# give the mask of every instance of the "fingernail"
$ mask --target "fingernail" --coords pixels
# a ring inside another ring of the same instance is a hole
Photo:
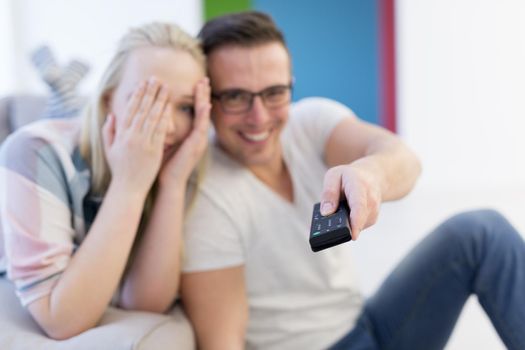
[[[328,202],[324,202],[321,207],[321,213],[322,215],[326,215],[332,212],[333,207],[332,203]]]

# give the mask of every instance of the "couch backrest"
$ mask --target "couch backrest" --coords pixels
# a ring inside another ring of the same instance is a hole
[[[0,99],[0,143],[12,132],[25,125],[42,117],[46,107],[47,97],[36,95],[13,95]]]

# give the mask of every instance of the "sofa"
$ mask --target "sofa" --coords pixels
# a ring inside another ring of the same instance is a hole
[[[24,125],[38,119],[43,115],[46,105],[46,101],[45,97],[36,95],[12,95],[0,99],[0,143],[12,132]]]
[[[168,349],[183,350],[196,349],[193,330],[181,307],[177,304],[166,314],[157,314],[145,312],[128,311],[109,307],[103,316],[98,326],[79,335],[63,341],[56,341],[48,338],[34,321],[26,309],[22,307],[14,292],[11,282],[4,277],[0,276],[0,349],[31,349],[54,350],[73,349],[122,350],[126,349],[147,350],[152,349],[156,350]],[[46,100],[43,96],[27,95],[17,95],[0,99],[0,144],[11,132],[32,121],[42,117],[46,104]]]

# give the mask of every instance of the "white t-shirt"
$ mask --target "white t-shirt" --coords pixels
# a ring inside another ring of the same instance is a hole
[[[212,147],[204,179],[194,203],[186,219],[185,228],[186,245],[184,271],[189,272],[220,269],[244,265],[249,307],[249,319],[246,337],[246,348],[251,349],[302,350],[326,348],[338,340],[353,327],[363,303],[358,287],[355,266],[351,258],[352,243],[344,244],[316,253],[311,252],[308,240],[313,206],[320,198],[326,166],[323,161],[326,142],[334,127],[345,117],[354,118],[352,111],[337,102],[322,98],[307,98],[292,105],[288,123],[282,133],[283,156],[291,174],[295,201],[290,203],[271,190],[244,167],[230,158],[216,146]]]

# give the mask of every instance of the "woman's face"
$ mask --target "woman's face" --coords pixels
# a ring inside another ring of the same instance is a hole
[[[172,111],[164,148],[165,153],[172,153],[189,133],[191,128],[194,111],[194,89],[198,81],[204,77],[205,73],[202,66],[187,52],[170,48],[148,47],[134,50],[124,64],[122,77],[120,82],[109,97],[109,111],[115,114],[118,129],[126,118],[126,110],[129,100],[139,84],[153,77],[168,88],[170,92],[170,100]]]

